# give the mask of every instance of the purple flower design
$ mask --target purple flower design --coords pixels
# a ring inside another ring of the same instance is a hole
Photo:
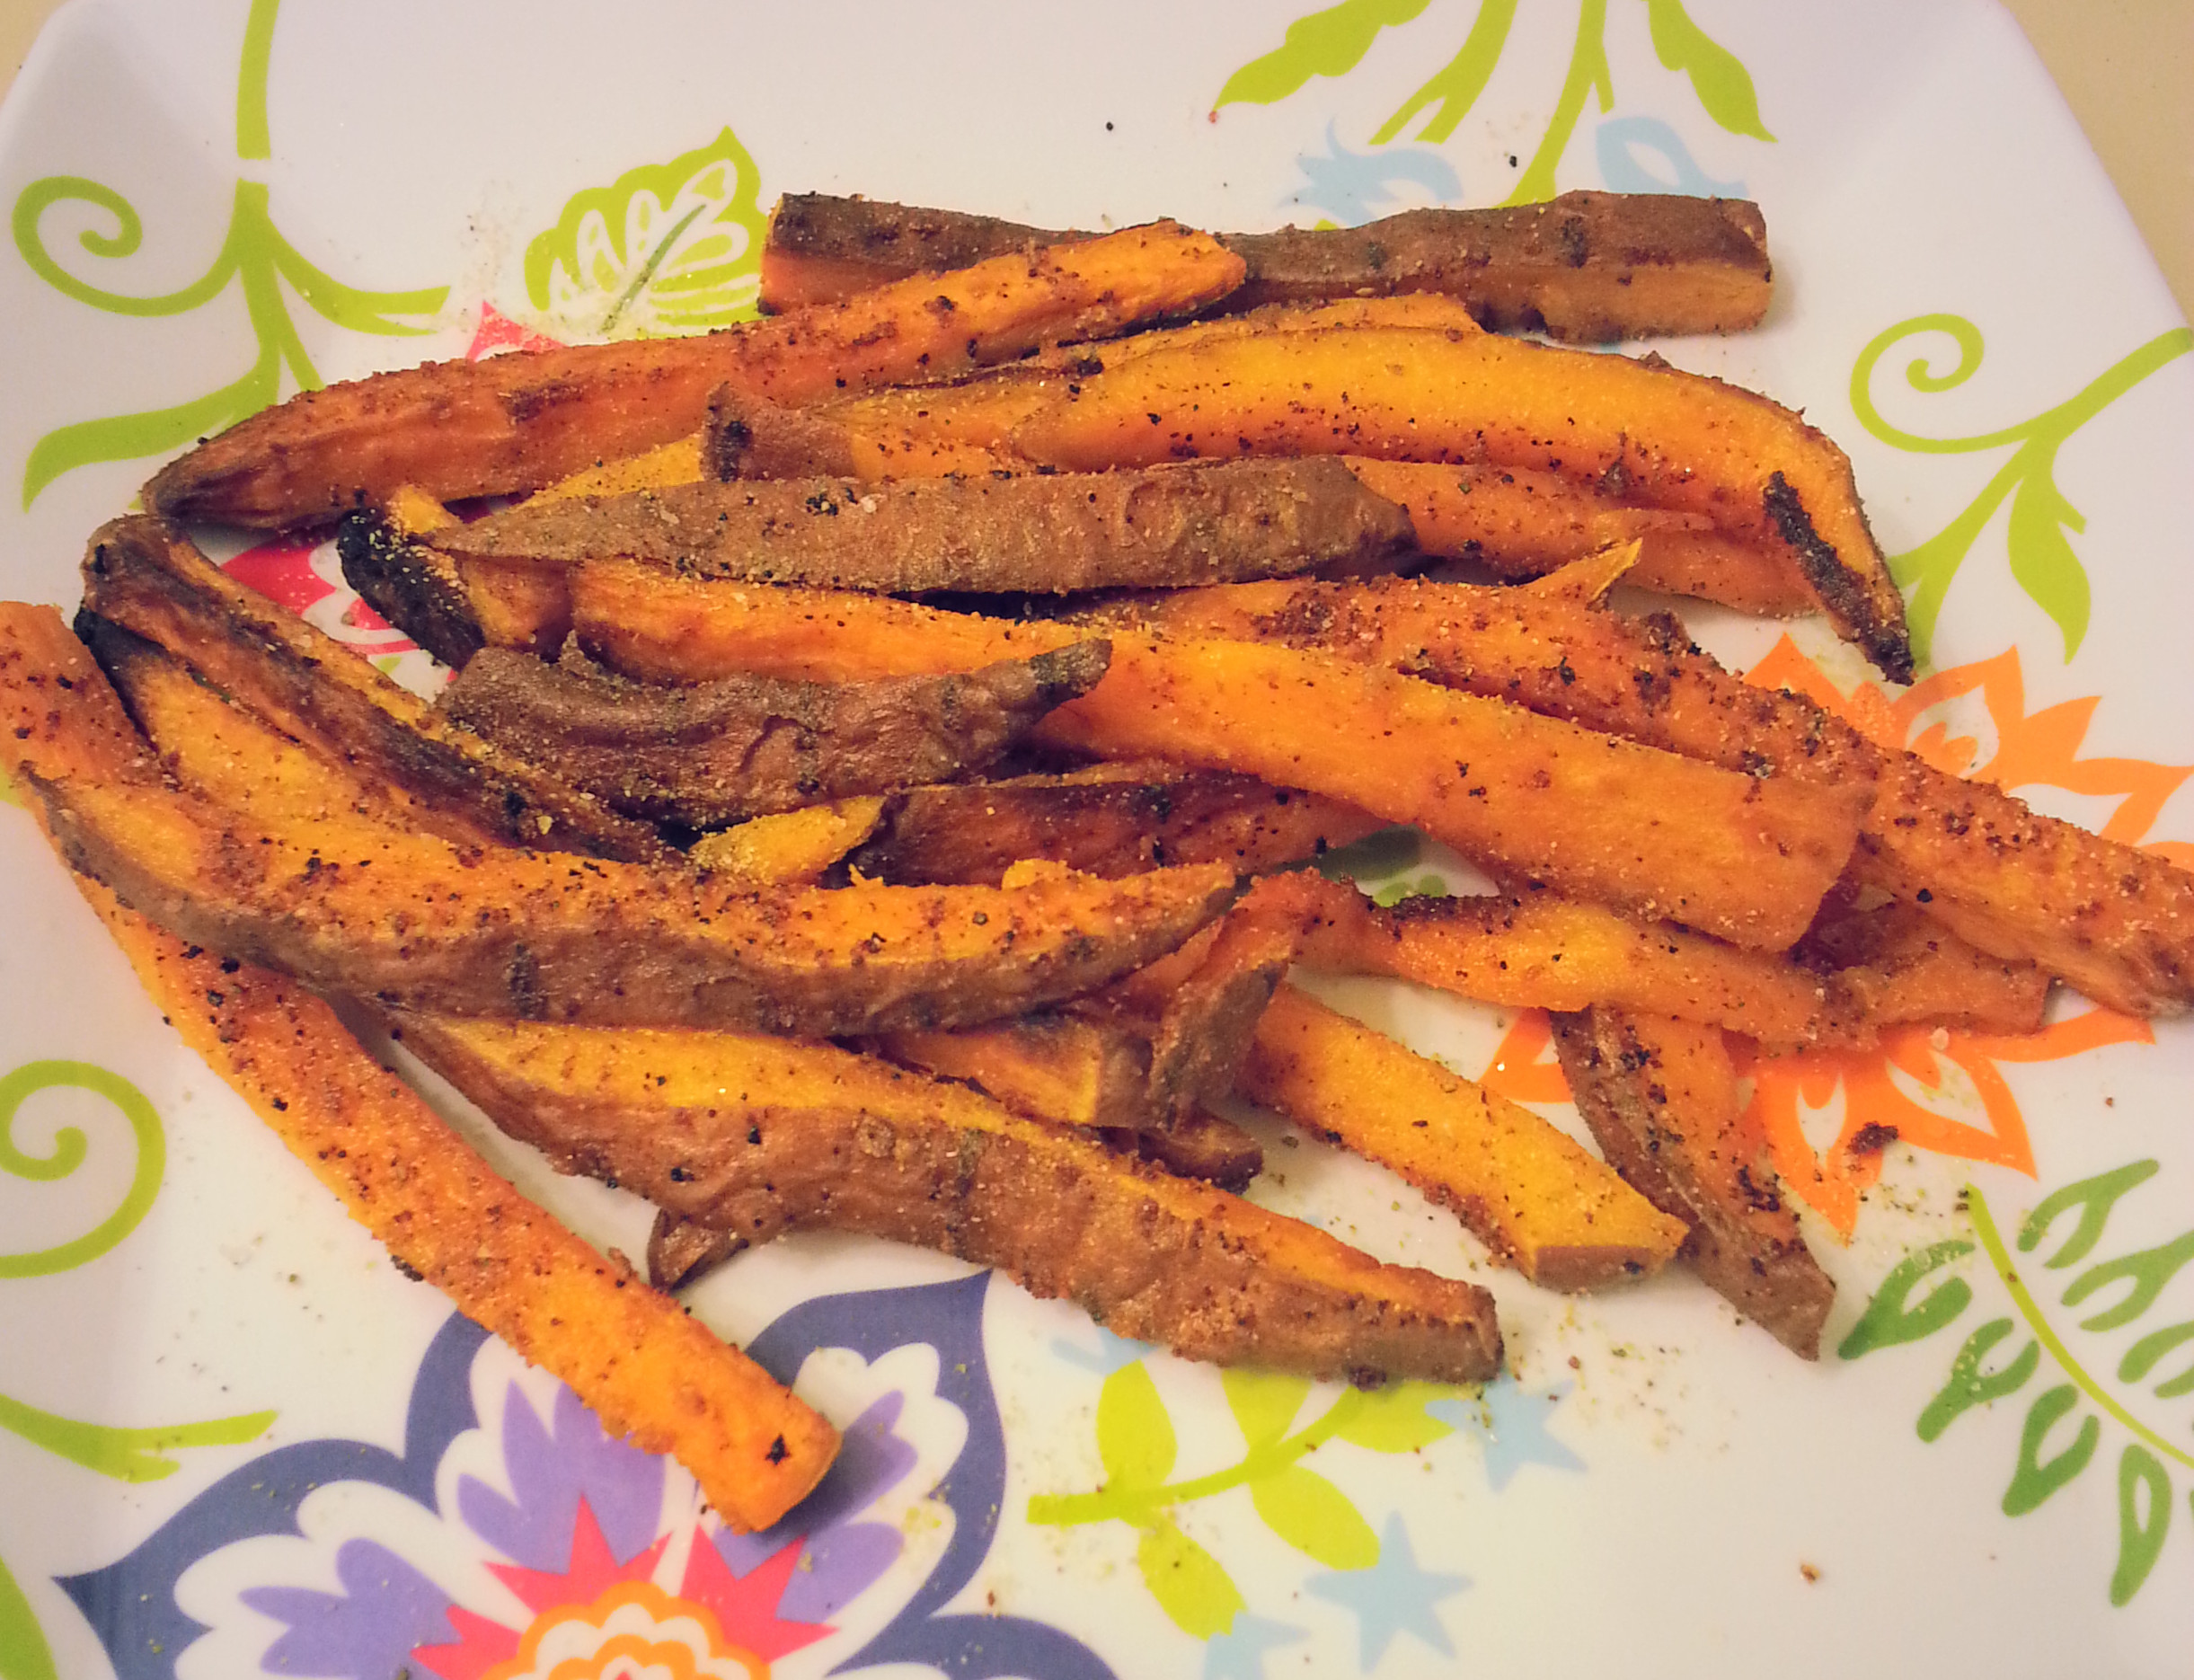
[[[903,1550],[904,1537],[894,1525],[849,1520],[904,1479],[917,1461],[915,1448],[892,1432],[905,1404],[904,1395],[897,1391],[879,1398],[844,1432],[840,1455],[809,1498],[772,1529],[751,1534],[718,1534],[713,1543],[732,1573],[742,1577],[803,1534],[809,1543],[780,1604],[780,1614],[793,1621],[826,1623],[887,1569]]]
[[[460,1481],[457,1495],[459,1513],[467,1526],[506,1557],[528,1569],[554,1571],[568,1565],[579,1502],[584,1497],[614,1554],[620,1561],[634,1555],[656,1539],[665,1482],[665,1462],[605,1433],[597,1419],[569,1388],[557,1387],[549,1427],[545,1428],[517,1384],[508,1389],[503,1410],[502,1451],[513,1498],[469,1475]]]
[[[374,1542],[353,1539],[341,1544],[335,1560],[340,1593],[282,1587],[254,1587],[240,1595],[244,1605],[288,1626],[270,1648],[261,1665],[268,1673],[308,1675],[332,1680],[381,1680],[403,1671],[413,1648],[452,1640],[456,1632],[447,1614],[452,1602],[447,1594],[395,1553]]]

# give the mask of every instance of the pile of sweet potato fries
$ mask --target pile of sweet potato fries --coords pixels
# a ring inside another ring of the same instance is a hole
[[[49,608],[0,606],[7,769],[173,1023],[394,1252],[649,1447],[678,1454],[727,1522],[767,1526],[828,1466],[835,1432],[660,1293],[740,1247],[805,1227],[879,1233],[968,1258],[1188,1356],[1337,1376],[1484,1380],[1501,1340],[1483,1289],[1371,1258],[1235,1194],[1260,1169],[1256,1142],[1213,1109],[1237,1095],[1400,1172],[1525,1277],[1559,1291],[1617,1286],[1679,1259],[1785,1344],[1812,1357],[1833,1291],[1741,1128],[1729,1034],[1777,1055],[1923,1022],[2033,1030],[2053,979],[2122,1010],[2158,1013],[2194,999],[2194,878],[1870,743],[1800,697],[1747,685],[1692,644],[1673,617],[1626,618],[1602,604],[1615,580],[1774,614],[1818,610],[1891,679],[1911,675],[1901,605],[1836,446],[1770,400],[1641,358],[1500,337],[1487,324],[1594,338],[1749,327],[1769,296],[1764,227],[1750,205],[1577,195],[1522,212],[1420,212],[1364,230],[1216,238],[1166,224],[1093,237],[857,200],[788,199],[764,259],[765,318],[705,337],[529,352],[398,372],[298,396],[184,454],[91,541],[74,631]],[[1286,978],[1296,963],[1554,1012],[1561,1059],[1601,1152],[1317,1002]],[[186,527],[341,522],[345,571],[365,597],[458,674],[429,704],[210,563]],[[526,1202],[350,1035],[324,998],[352,999],[509,1133],[659,1207],[646,1282]],[[1396,823],[1444,841],[1501,885],[1501,896],[1374,903],[1302,863]],[[1501,584],[1429,580],[1445,561],[1475,561]]]

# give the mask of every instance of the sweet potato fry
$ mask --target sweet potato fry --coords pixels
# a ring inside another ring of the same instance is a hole
[[[1230,1094],[1266,1007],[1294,960],[1318,911],[1323,882],[1314,876],[1290,874],[1265,878],[1218,921],[1171,953],[1073,1007],[1117,1011],[1148,1022],[1150,1107],[1163,1129],[1181,1116]]]
[[[1240,1094],[1393,1169],[1435,1200],[1451,1208],[1500,1260],[1550,1288],[1588,1290],[1657,1271],[1683,1242],[1683,1225],[1655,1209],[1581,1147],[1540,1118],[1323,1005],[1292,986],[1283,986],[1266,1012],[1238,1082]]]
[[[1911,678],[1902,597],[1869,530],[1843,452],[1787,409],[1733,385],[1621,357],[1525,343],[1491,336],[1363,328],[1225,340],[1139,358],[1061,393],[1014,428],[1006,451],[1034,464],[1078,472],[1209,455],[1323,453],[1551,472],[1613,488],[1647,506],[1707,516],[1722,535],[1789,559],[1838,630],[1893,680]]]
[[[914,789],[892,800],[875,835],[852,855],[853,867],[869,877],[899,884],[995,883],[1014,862],[1026,858],[1053,859],[1085,873],[1114,878],[1167,864],[1225,862],[1243,874],[1261,872],[1354,842],[1384,826],[1380,819],[1331,800],[1223,772],[1187,771],[1155,760],[990,783]]]
[[[1924,1022],[2001,1033],[2030,1033],[2041,1030],[2050,978],[2031,962],[2007,962],[1976,951],[1914,906],[1893,902],[1872,911],[1846,915],[1810,932],[1801,949],[1808,957],[1834,966],[1828,982],[1837,1012],[1876,1030],[1894,1025]]]
[[[1408,544],[1410,523],[1393,505],[1331,459],[1195,464],[1129,473],[922,480],[870,488],[836,478],[729,483],[706,482],[615,496],[535,500],[431,537],[442,553],[475,559],[570,563],[594,557],[655,561],[696,576],[892,592],[1066,593],[1096,588],[1167,587],[1291,575],[1324,565],[1362,569],[1393,557]]]
[[[398,1017],[403,1042],[513,1133],[539,1144],[567,1170],[608,1173],[678,1216],[756,1242],[787,1230],[819,1227],[884,1235],[999,1268],[1037,1295],[1069,1296],[1120,1335],[1162,1340],[1189,1357],[1333,1376],[1482,1381],[1498,1368],[1500,1341],[1484,1291],[1411,1269],[1382,1265],[1314,1230],[1196,1182],[1143,1169],[1072,1133],[1020,1119],[977,1093],[823,1045],[725,1033],[615,1032],[448,1017]]]
[[[614,1257],[606,1259],[511,1188],[411,1092],[366,1054],[326,1004],[295,981],[184,944],[86,885],[144,984],[187,1044],[203,1057],[396,1259],[523,1355],[564,1382],[597,1413],[608,1433],[680,1460],[728,1525],[741,1532],[768,1528],[812,1489],[835,1457],[838,1436],[827,1422]]]
[[[1142,1158],[1177,1176],[1203,1180],[1224,1189],[1240,1193],[1258,1176],[1264,1165],[1263,1148],[1248,1130],[1206,1110],[1190,1108],[1163,1130],[1110,1132],[1105,1135],[1110,1147],[1132,1150]]]
[[[1416,209],[1353,228],[1217,235],[1249,264],[1237,306],[1382,292],[1451,292],[1489,326],[1545,330],[1558,339],[1595,340],[1665,333],[1729,332],[1756,326],[1766,309],[1772,286],[1763,218],[1748,201],[1572,191],[1545,204],[1492,209]],[[1031,243],[1051,243],[1077,236],[978,216],[818,194],[784,195],[773,216],[761,272],[764,308],[776,311],[851,296],[921,269],[960,266]]]
[[[382,827],[418,821],[416,800],[389,783],[358,775],[349,765],[314,755],[200,682],[172,653],[102,619],[80,614],[76,627],[157,755],[162,770],[180,783],[229,809],[286,823],[311,826],[316,837],[332,842],[338,833],[370,836]]]
[[[174,1028],[403,1263],[447,1294],[460,1309],[571,1386],[615,1434],[627,1434],[645,1450],[676,1454],[726,1522],[743,1529],[766,1528],[802,1497],[827,1468],[837,1445],[829,1425],[615,1260],[604,1259],[502,1181],[411,1092],[371,1060],[324,1003],[290,980],[183,943],[120,904],[108,889],[79,875],[76,880]],[[0,765],[24,780],[150,785],[156,766],[114,693],[52,608],[0,603]]]
[[[1436,295],[1358,298],[1310,306],[1284,305],[1051,350],[1022,362],[951,383],[880,390],[798,407],[766,401],[727,385],[713,401],[701,459],[712,477],[763,480],[836,474],[869,482],[984,473],[1012,467],[1010,440],[1015,428],[1091,377],[1155,353],[1269,335],[1332,328],[1398,327],[1473,335],[1480,331],[1464,306]]]
[[[976,1086],[1018,1115],[1061,1125],[1141,1132],[1155,1127],[1149,1101],[1150,1048],[1146,1037],[1118,1024],[1067,1012],[1051,1012],[951,1032],[904,1030],[871,1039],[865,1047],[893,1063]]]
[[[323,847],[313,826],[237,818],[189,793],[29,776],[65,857],[165,926],[201,943],[333,990],[458,1012],[613,1023],[700,1024],[836,1034],[984,1021],[1081,994],[1169,950],[1216,915],[1234,896],[1231,871],[1168,870],[1114,883],[1063,873],[1015,889],[865,888],[740,895],[689,875],[518,852],[481,852],[396,828],[337,830]]]
[[[1414,897],[1381,910],[1349,884],[1305,881],[1323,900],[1301,956],[1306,966],[1342,973],[1383,975],[1502,1006],[1574,1011],[1602,1004],[1676,1015],[1743,1033],[1778,1051],[1828,1041],[1847,1043],[1862,1031],[1862,998],[1833,997],[1822,977],[1786,959],[1738,949],[1663,923],[1650,925],[1542,893],[1525,899],[1500,897]]]
[[[1359,585],[1261,584],[1139,598],[1129,607],[1080,617],[1092,629],[1147,624],[1181,635],[1264,636],[1348,657],[1384,661],[1469,692],[1508,697],[1534,709],[1734,769],[1845,785],[1873,778],[1878,791],[1851,862],[1855,880],[1911,905],[1981,951],[2009,962],[2030,961],[2109,1006],[2134,1014],[2177,1013],[2194,1004],[2194,877],[2156,857],[2039,814],[1993,785],[1960,781],[1909,754],[1886,753],[1802,696],[1740,681],[1703,653],[1672,618],[1631,621],[1556,594],[1397,580]]]
[[[1091,638],[1023,659],[1002,660],[971,672],[835,685],[741,676],[698,685],[645,685],[617,676],[579,658],[550,663],[504,649],[483,649],[436,703],[441,714],[509,754],[630,815],[703,827],[986,770],[1059,704],[1093,688],[1107,667],[1109,646]]]
[[[742,888],[757,890],[777,886],[812,885],[851,851],[872,836],[883,816],[886,801],[880,796],[863,796],[754,819],[701,837],[687,853],[695,868],[723,874]]]
[[[1495,872],[1657,919],[1674,919],[1749,947],[1780,950],[1800,936],[1842,867],[1871,789],[1698,773],[1699,765],[1603,735],[1563,732],[1516,706],[1465,703],[1431,685],[1371,667],[1243,642],[1114,637],[1112,667],[1095,690],[1048,718],[1039,738],[1075,749],[1123,757],[1155,756],[1306,788],[1435,836]],[[865,597],[713,585],[608,563],[582,566],[574,580],[575,633],[607,663],[647,679],[693,680],[733,670],[851,678],[909,669],[964,669],[1077,633],[1057,624],[1013,624]]]
[[[111,522],[94,533],[84,565],[84,608],[173,651],[215,685],[317,752],[394,783],[414,796],[420,824],[455,841],[541,846],[633,860],[668,857],[654,832],[440,719],[421,701],[296,615],[248,589],[215,567],[181,534],[155,520],[135,517]]]
[[[699,430],[712,393],[727,382],[755,396],[791,403],[1009,360],[1044,343],[1104,335],[1150,317],[1190,312],[1238,286],[1243,266],[1206,237],[1160,223],[1065,248],[1013,252],[948,276],[916,276],[843,303],[692,338],[607,344],[437,364],[305,393],[240,423],[166,466],[144,489],[146,508],[164,517],[269,527],[332,517],[409,483],[443,500],[545,486],[606,458],[636,455]]]
[[[571,609],[566,568],[523,561],[482,560],[449,555],[422,541],[381,513],[363,510],[346,516],[337,529],[336,541],[345,579],[371,606],[442,662],[460,670],[482,646],[501,647],[553,658],[570,634]]]
[[[1642,588],[1715,601],[1743,612],[1785,617],[1812,610],[1813,598],[1787,556],[1731,541],[1713,532],[1712,521],[1700,514],[1638,508],[1553,473],[1480,466],[1445,466],[1349,455],[1348,466],[1368,488],[1402,506],[1410,516],[1418,549],[1428,555],[1479,561],[1504,579],[1538,577],[1611,544],[1636,541],[1641,548],[1624,579]]]
[[[1740,1103],[1734,1070],[1718,1030],[1675,1021],[1596,1009],[1554,1019],[1555,1044],[1578,1104],[1607,1160],[1649,1200],[1690,1227],[1682,1253],[1708,1284],[1802,1358],[1818,1359],[1820,1330],[1833,1302],[1834,1286],[1815,1260],[1766,1170],[1750,1159],[1739,1135]]]

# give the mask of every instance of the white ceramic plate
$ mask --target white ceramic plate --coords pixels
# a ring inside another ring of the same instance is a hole
[[[791,1375],[854,1437],[829,1491],[763,1541],[719,1537],[682,1472],[607,1442],[570,1398],[405,1279],[167,1030],[18,810],[0,814],[0,1674],[86,1676],[653,1674],[1260,1675],[2184,1674],[2194,1635],[2192,1041],[2060,1002],[2039,1045],[1952,1037],[1760,1082],[1759,1112],[1842,1293],[1820,1365],[1800,1366],[1686,1277],[1574,1302],[1523,1285],[1394,1180],[1272,1130],[1267,1198],[1393,1258],[1478,1278],[1500,1296],[1514,1369],[1481,1396],[1407,1386],[1368,1401],[1272,1381],[1234,1386],[958,1265],[860,1241],[798,1240],[739,1259],[696,1290],[694,1310]],[[7,594],[69,604],[82,542],[170,449],[313,367],[332,379],[534,330],[594,331],[687,208],[703,211],[626,308],[650,311],[783,190],[828,189],[1090,226],[1167,215],[1224,228],[1368,217],[1415,201],[1496,202],[1523,183],[1742,191],[1767,212],[1779,295],[1761,332],[1659,348],[1801,406],[1851,451],[1879,533],[1929,606],[1933,676],[1892,701],[1825,636],[1696,615],[1725,658],[1818,668],[1867,726],[2136,843],[2191,839],[2193,370],[2185,328],[2083,141],[2009,21],[1986,4],[1361,1],[1299,22],[1290,5],[576,6],[76,4],[50,25],[0,118],[0,191],[16,231],[0,259],[0,561]],[[1550,1099],[1539,1026],[1377,986],[1338,995],[1420,1047]],[[645,1212],[500,1146],[496,1158],[593,1239],[638,1251]],[[243,562],[373,656],[401,650],[351,615],[309,552]],[[1382,128],[1471,40],[1490,76],[1474,105]],[[1842,1143],[1867,1123],[1898,1127],[1878,1179]],[[737,307],[737,272],[700,306]]]

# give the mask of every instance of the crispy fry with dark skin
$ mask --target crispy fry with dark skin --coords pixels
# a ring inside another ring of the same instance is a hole
[[[275,820],[309,825],[323,841],[341,831],[371,835],[380,827],[413,822],[418,802],[391,783],[358,775],[343,763],[316,755],[198,680],[186,665],[165,650],[90,615],[79,615],[77,628],[158,756],[162,769],[180,784],[228,808]]]
[[[1718,1029],[1596,1008],[1554,1018],[1554,1040],[1572,1092],[1606,1157],[1649,1200],[1691,1227],[1682,1253],[1710,1286],[1803,1359],[1818,1359],[1821,1328],[1833,1304],[1834,1287],[1806,1246],[1794,1216],[1774,1187],[1771,1172],[1752,1159],[1742,1139],[1737,1078]]]
[[[1314,875],[1292,873],[1261,879],[1225,916],[1174,951],[1072,1008],[1111,1012],[1146,1022],[1149,1040],[1149,1107],[1162,1127],[1230,1094],[1267,1005],[1297,954],[1320,907],[1324,883]]]
[[[1721,535],[1788,558],[1836,628],[1892,680],[1910,680],[1912,665],[1902,598],[1862,514],[1846,456],[1790,410],[1734,385],[1625,358],[1520,342],[1492,334],[1458,335],[1395,329],[1336,330],[1219,341],[1145,356],[1080,383],[1014,426],[1005,450],[1032,464],[1076,472],[1203,456],[1323,453],[1550,472],[1615,491],[1644,506],[1705,515]]]
[[[1347,455],[1348,465],[1367,486],[1402,506],[1410,516],[1418,549],[1426,555],[1478,561],[1504,579],[1538,577],[1614,544],[1637,541],[1641,551],[1623,579],[1640,588],[1711,600],[1755,615],[1789,616],[1813,610],[1813,598],[1787,556],[1722,537],[1704,515],[1629,506],[1617,498],[1553,473],[1484,466],[1446,466]]]
[[[132,516],[94,532],[84,565],[84,608],[173,651],[209,681],[315,751],[394,783],[415,797],[418,825],[454,841],[537,846],[633,860],[667,859],[669,854],[652,830],[440,719],[428,705],[305,621],[227,577],[177,531],[156,520]]]
[[[1666,924],[1646,924],[1553,896],[1417,897],[1382,910],[1350,885],[1307,879],[1304,889],[1319,894],[1318,915],[1301,952],[1307,967],[1341,973],[1382,975],[1506,1007],[1576,1010],[1606,1003],[1685,1016],[1747,1034],[1776,1050],[1790,1050],[1825,1041],[1848,1043],[1866,1030],[1818,975],[1784,959],[1736,948]]]
[[[1177,1176],[1199,1179],[1236,1194],[1243,1190],[1261,1171],[1265,1161],[1261,1145],[1246,1129],[1206,1110],[1190,1108],[1163,1130],[1122,1131],[1105,1134],[1109,1146],[1132,1150],[1142,1158]]]
[[[1908,753],[1886,752],[1801,695],[1748,684],[1722,668],[1669,617],[1633,621],[1541,588],[1508,591],[1396,579],[1363,585],[1268,584],[1140,597],[1130,606],[1080,617],[1092,629],[1144,623],[1186,635],[1258,636],[1398,667],[1469,692],[1508,697],[1534,709],[1737,770],[1841,784],[1873,778],[1879,791],[1851,861],[1854,880],[1912,906],[1981,951],[2007,962],[2030,961],[2108,1006],[2138,1015],[2181,1012],[2194,1004],[2194,877],[2157,857],[2037,813],[1994,785],[1959,780]]]
[[[1487,327],[1544,330],[1558,339],[1594,341],[1655,334],[1738,332],[1758,324],[1771,296],[1772,277],[1759,209],[1745,200],[1572,191],[1543,204],[1503,208],[1411,210],[1355,227],[1216,235],[1248,262],[1248,278],[1231,307],[1385,293],[1442,292],[1460,297]],[[784,195],[773,215],[762,266],[763,307],[775,312],[854,295],[917,270],[960,266],[1030,243],[1053,243],[1076,235],[970,214],[818,194]]]
[[[1481,1382],[1499,1368],[1500,1339],[1484,1291],[1412,1269],[1382,1265],[1313,1229],[1199,1183],[1141,1167],[1069,1132],[1021,1119],[977,1093],[821,1044],[725,1033],[610,1032],[516,1022],[399,1016],[403,1041],[508,1129],[545,1149],[563,1170],[612,1175],[670,1212],[752,1243],[794,1229],[824,1228],[888,1236],[1001,1269],[1036,1295],[1071,1298],[1119,1334],[1163,1341],[1188,1357],[1329,1376]]]
[[[1341,658],[1293,656],[1272,644],[1114,636],[1112,667],[1093,691],[1048,717],[1038,737],[1057,746],[1116,757],[1155,756],[1306,788],[1435,836],[1504,879],[1529,881],[1654,919],[1673,919],[1754,949],[1783,949],[1800,935],[1845,862],[1871,788],[1697,774],[1699,765],[1604,735],[1552,729],[1549,721],[1506,703],[1466,705],[1431,685]],[[863,596],[706,584],[610,562],[584,565],[575,579],[575,632],[591,652],[636,676],[687,681],[735,670],[844,679],[917,669],[963,669],[1075,635],[1060,624],[1013,623]]]
[[[1108,884],[1063,873],[1013,889],[870,887],[744,895],[689,875],[553,855],[469,850],[397,827],[344,826],[322,837],[314,826],[239,817],[187,793],[31,778],[58,844],[71,863],[182,936],[332,990],[453,1011],[621,1024],[701,1024],[840,1034],[993,1020],[1083,993],[1172,949],[1221,911],[1234,895],[1230,870],[1173,870]]]
[[[1064,593],[1098,588],[1172,587],[1291,575],[1322,566],[1367,567],[1395,557],[1410,542],[1409,519],[1337,462],[1312,459],[1192,464],[1128,473],[916,480],[871,487],[831,477],[690,484],[613,495],[530,501],[425,539],[446,553],[480,559],[566,563],[609,556],[657,561],[696,576],[890,592]]]
[[[1502,1261],[1550,1288],[1592,1289],[1657,1271],[1684,1241],[1682,1224],[1658,1212],[1585,1150],[1539,1117],[1323,1005],[1293,986],[1283,986],[1262,1019],[1239,1081],[1240,1094],[1393,1170],[1457,1216]]]
[[[698,685],[641,685],[570,656],[553,665],[506,649],[482,649],[436,703],[442,716],[625,814],[703,828],[812,804],[978,773],[989,767],[1057,705],[1088,691],[1101,677],[1110,656],[1108,643],[1093,638],[1023,659],[1002,660],[972,672],[829,685],[742,676]]]
[[[521,561],[480,560],[447,554],[379,512],[361,510],[344,517],[335,538],[346,580],[378,613],[442,662],[460,670],[482,646],[501,647],[553,658],[571,632],[571,593],[566,567]]]
[[[1087,873],[1114,878],[1171,863],[1227,862],[1243,874],[1256,873],[1352,843],[1384,826],[1380,819],[1331,800],[1225,772],[1190,771],[1153,761],[994,783],[916,788],[891,800],[875,835],[852,853],[852,866],[868,877],[897,883],[995,883],[1014,862],[1027,858],[1052,859]]]
[[[187,1045],[200,1054],[409,1272],[441,1290],[464,1312],[571,1387],[597,1414],[610,1435],[680,1460],[727,1525],[744,1533],[770,1527],[812,1489],[835,1457],[838,1437],[827,1422],[618,1260],[601,1255],[504,1181],[411,1090],[367,1055],[327,1004],[296,981],[183,944],[86,884],[139,977]]]
[[[609,457],[635,455],[699,430],[712,393],[727,382],[755,396],[788,404],[1010,360],[1045,343],[1102,336],[1154,317],[1194,311],[1239,285],[1243,265],[1205,236],[1158,223],[1067,247],[1014,252],[949,275],[916,275],[851,300],[696,337],[587,346],[437,364],[304,393],[231,429],[167,465],[144,489],[146,508],[172,518],[271,527],[332,518],[410,484],[441,500],[540,488]]]

